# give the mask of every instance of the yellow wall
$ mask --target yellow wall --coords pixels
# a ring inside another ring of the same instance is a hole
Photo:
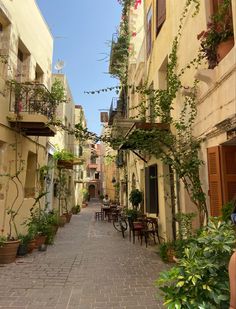
[[[200,79],[198,90],[198,101],[197,105],[198,113],[194,127],[194,136],[204,138],[201,145],[200,158],[207,163],[207,148],[218,145],[227,141],[227,133],[216,129],[217,124],[232,116],[235,122],[236,106],[236,48],[234,47],[227,56],[212,70],[207,69],[207,63],[203,63],[199,70],[192,68],[186,71],[182,79],[182,83],[187,86],[191,86],[195,76]],[[172,43],[177,31],[179,24],[179,20],[184,7],[185,1],[166,1],[166,19],[158,35],[156,37],[155,28],[156,1],[152,0],[147,0],[142,2],[144,12],[139,14],[145,17],[141,23],[144,30],[146,31],[146,19],[147,13],[151,5],[153,14],[152,23],[152,49],[150,55],[147,57],[145,40],[143,45],[133,39],[131,41],[137,54],[142,55],[145,63],[142,67],[142,58],[130,56],[129,69],[129,78],[128,83],[132,85],[139,85],[141,81],[147,81],[148,86],[153,84],[154,89],[163,89],[166,85],[165,81],[167,60],[172,48]],[[200,11],[196,17],[192,17],[194,10],[194,5],[192,4],[184,23],[178,51],[178,72],[197,55],[200,45],[197,36],[201,31],[206,29],[210,13],[210,6],[208,1],[200,1]],[[169,193],[169,185],[165,183],[168,176],[168,169],[159,161],[154,158],[149,158],[147,165],[129,153],[128,162],[128,184],[130,193],[132,174],[134,173],[139,174],[135,170],[142,170],[147,166],[155,163],[158,165],[159,175],[158,185],[160,214],[159,213],[160,226],[160,230],[163,237],[171,239],[170,204],[166,198]],[[192,205],[182,185],[180,191],[180,206],[182,211],[191,212],[197,209]],[[208,189],[208,176],[207,165],[206,163],[200,170],[201,179],[204,191],[207,195]],[[174,118],[178,116],[182,106],[182,95],[179,93],[175,101],[174,108],[172,114]],[[134,107],[141,99],[137,93],[133,93],[129,90],[129,107]],[[232,3],[233,8],[234,32],[236,35],[236,2],[233,0]],[[132,117],[138,114],[135,110],[129,110],[129,116]],[[207,83],[203,81],[204,76],[208,77]],[[149,116],[148,109],[145,115]],[[132,17],[132,9],[130,15]]]
[[[9,111],[9,90],[5,83],[9,79],[18,79],[16,68],[17,62],[18,44],[19,38],[29,53],[27,73],[24,77],[24,81],[33,81],[35,77],[36,62],[44,73],[43,83],[50,88],[51,69],[53,42],[50,32],[35,2],[30,0],[22,1],[14,1],[0,0],[0,6],[2,10],[0,13],[0,21],[4,20],[7,23],[5,28],[7,41],[0,42],[0,46],[1,54],[8,55],[8,60],[7,64],[1,64],[0,77],[0,167],[0,225],[1,233],[5,235],[9,233],[9,215],[6,213],[10,210],[15,211],[20,208],[19,213],[16,217],[16,223],[19,233],[26,229],[21,224],[29,215],[29,210],[32,206],[34,202],[33,195],[36,196],[39,189],[37,179],[37,170],[40,166],[45,165],[47,161],[46,149],[47,137],[27,137],[22,134],[17,133],[9,127],[8,117]],[[26,179],[27,169],[29,174],[32,173],[31,181],[35,183],[30,184],[29,179]],[[5,174],[14,175],[19,175],[10,180],[10,176],[4,176]],[[29,153],[31,159],[27,162]],[[25,187],[29,188],[25,193]],[[14,237],[15,232],[11,233]]]

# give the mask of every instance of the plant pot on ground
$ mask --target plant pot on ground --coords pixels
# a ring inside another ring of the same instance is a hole
[[[72,213],[71,212],[67,212],[63,214],[66,218],[66,223],[69,223],[71,221]]]
[[[45,244],[46,238],[46,236],[41,234],[38,234],[35,239],[36,244],[35,242],[36,248],[37,248],[44,244]]]
[[[18,248],[17,255],[19,256],[23,256],[27,254],[28,252],[28,248],[29,244],[32,239],[33,236],[30,234],[22,235],[20,234],[19,236],[20,244]],[[34,241],[34,245],[35,247],[35,243]]]
[[[72,214],[78,214],[80,212],[81,208],[79,204],[78,204],[74,206],[73,206],[71,210]]]
[[[5,237],[0,237],[0,264],[7,264],[11,263],[15,261],[17,255],[17,251],[20,243],[20,240],[7,240],[7,238]]]
[[[63,215],[59,216],[59,220],[58,223],[59,227],[64,227],[66,223],[66,217],[63,213]]]
[[[36,250],[36,241],[37,240],[34,239],[30,240],[27,246],[27,249],[28,253],[32,253],[35,248]]]

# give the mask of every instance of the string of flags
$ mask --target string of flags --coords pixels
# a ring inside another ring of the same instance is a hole
[[[116,90],[117,93],[119,93],[119,91],[124,87],[121,85],[119,86],[117,86],[109,87],[97,90],[89,91],[84,91],[85,94],[98,94],[102,92],[106,92]],[[131,89],[134,86],[128,85],[126,86]]]

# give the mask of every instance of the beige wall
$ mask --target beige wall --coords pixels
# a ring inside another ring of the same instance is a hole
[[[21,232],[25,229],[22,224],[29,214],[29,210],[32,206],[34,202],[33,198],[39,192],[37,168],[47,163],[46,147],[47,137],[27,137],[22,134],[19,134],[10,128],[8,120],[9,108],[9,90],[6,86],[7,79],[18,79],[16,67],[17,63],[18,44],[19,38],[29,54],[27,62],[28,66],[24,76],[24,81],[33,81],[35,78],[35,71],[36,63],[39,65],[44,75],[43,81],[47,87],[50,87],[51,66],[53,42],[52,37],[44,20],[35,2],[31,0],[21,1],[14,1],[0,0],[0,22],[3,22],[4,31],[0,45],[0,55],[6,55],[8,60],[6,64],[1,64],[0,69],[0,107],[1,111],[0,116],[0,169],[2,175],[8,173],[12,176],[19,172],[18,179],[16,177],[8,183],[9,177],[0,176],[0,224],[3,235],[9,233],[9,228],[8,224],[3,224],[5,218],[7,223],[9,218],[7,211],[13,206],[12,210],[15,211],[20,208],[19,213],[16,218],[16,223],[18,227],[18,231]]]
[[[204,191],[207,195],[208,189],[207,154],[207,148],[221,144],[227,141],[227,134],[217,128],[217,124],[228,118],[235,117],[236,111],[236,48],[234,47],[227,56],[212,70],[207,70],[207,63],[202,64],[199,70],[192,68],[186,72],[182,78],[183,85],[191,87],[195,77],[199,78],[200,81],[198,89],[198,104],[197,102],[198,113],[194,127],[194,135],[203,139],[201,146],[200,157],[206,164],[201,168],[200,173]],[[152,24],[152,50],[148,58],[146,52],[146,42],[142,46],[141,41],[137,42],[135,38],[131,38],[131,43],[134,44],[135,55],[143,55],[143,57],[138,57],[130,56],[129,69],[129,79],[128,83],[132,85],[139,85],[141,81],[147,81],[148,85],[153,84],[154,89],[162,89],[166,87],[166,70],[167,60],[172,48],[172,42],[177,32],[180,16],[184,7],[185,1],[166,1],[166,19],[158,35],[156,37],[155,28],[156,1],[152,0],[147,0],[142,2],[144,12],[139,14],[144,16],[143,22],[140,18],[139,22],[144,31],[146,24],[146,16],[151,4],[153,13]],[[178,52],[178,70],[184,67],[197,55],[200,44],[196,37],[201,31],[206,29],[210,13],[210,8],[209,1],[201,1],[199,14],[193,18],[194,7],[193,3],[184,22],[183,32],[180,41]],[[131,189],[130,181],[133,173],[137,175],[136,168],[142,170],[146,166],[157,163],[159,174],[158,184],[160,213],[159,216],[161,234],[166,238],[171,238],[170,204],[167,198],[169,193],[168,174],[168,170],[162,163],[154,158],[149,158],[147,165],[130,154],[128,157],[128,179],[129,193]],[[180,198],[180,206],[182,211],[191,212],[196,210],[190,201],[182,185],[179,192]],[[180,92],[175,101],[174,110],[171,112],[174,118],[178,116],[182,106],[182,95]],[[131,91],[129,93],[129,107],[135,106],[141,99],[138,94]],[[234,31],[236,34],[236,2],[233,0],[232,3],[233,9]],[[137,112],[130,110],[129,117],[137,116]],[[130,19],[132,20],[133,13],[131,10]],[[141,5],[138,10],[142,10]],[[143,60],[145,62],[142,67]]]

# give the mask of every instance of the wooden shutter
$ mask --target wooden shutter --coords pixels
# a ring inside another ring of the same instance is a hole
[[[219,216],[222,205],[222,195],[221,178],[220,157],[220,152],[219,147],[213,147],[207,149],[208,167],[209,186],[210,206],[210,210],[211,216]]]
[[[149,168],[149,173],[150,199],[150,213],[153,213],[158,215],[159,211],[158,198],[158,176],[157,165],[155,164],[156,165],[151,165]]]
[[[156,34],[157,36],[159,32],[161,28],[161,27],[164,22],[166,18],[166,0],[157,0],[156,3]]]
[[[223,201],[223,203],[225,203],[231,201],[236,195],[236,146],[222,146],[220,149],[221,156],[222,176]]]
[[[147,54],[148,56],[151,52],[152,46],[152,6],[151,6],[148,11],[147,16]]]
[[[146,208],[146,212],[150,213],[150,194],[149,179],[150,175],[149,177],[149,168],[147,168],[149,167],[145,168],[145,200]]]
[[[218,10],[219,6],[220,5],[225,1],[223,0],[211,0],[211,14],[216,14]],[[229,13],[230,15],[232,14],[231,3],[229,9]]]

